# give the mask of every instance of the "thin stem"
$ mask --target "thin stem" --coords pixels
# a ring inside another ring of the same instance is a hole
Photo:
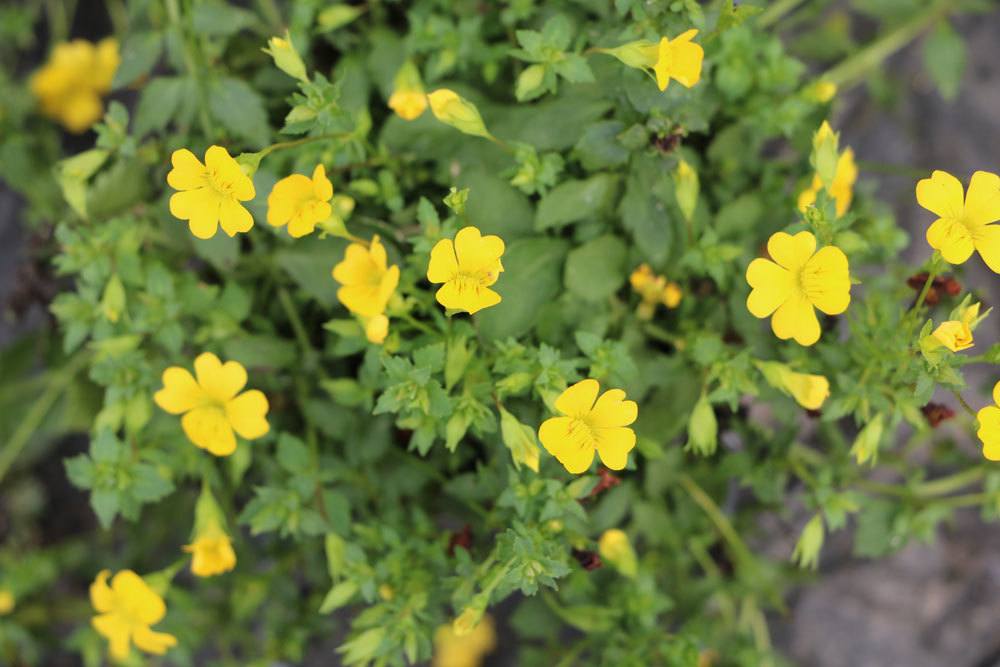
[[[862,81],[867,73],[880,65],[890,56],[911,42],[953,7],[955,0],[938,0],[924,10],[826,72],[818,78],[833,83],[840,89],[854,85]]]
[[[708,516],[726,543],[734,561],[740,564],[749,565],[754,561],[752,553],[743,541],[727,517],[709,495],[688,475],[683,475],[678,479],[681,485],[691,498]]]
[[[272,144],[258,152],[260,159],[262,159],[271,153],[277,150],[281,150],[323,140],[342,139],[351,135],[344,133],[330,134],[305,137],[300,139]]]
[[[165,5],[170,23],[178,33],[182,48],[182,54],[186,71],[195,83],[198,99],[199,120],[206,138],[211,138],[215,136],[213,124],[207,108],[207,90],[205,81],[202,75],[202,68],[198,65],[192,42],[182,20],[178,0],[165,0]]]
[[[795,9],[798,5],[802,4],[805,0],[777,0],[769,5],[768,8],[759,15],[756,20],[757,27],[765,28],[773,24]]]
[[[316,353],[312,346],[303,323],[287,290],[280,286],[277,291],[277,295],[280,302],[292,327],[294,334],[302,350],[303,358],[303,366],[305,370],[311,370],[315,368],[316,360]]]
[[[915,491],[918,495],[925,496],[932,496],[945,495],[965,486],[980,481],[985,475],[985,470],[981,467],[977,466],[960,472],[923,483],[917,486]]]
[[[967,413],[975,418],[977,416],[977,412],[971,407],[958,390],[952,389],[951,391],[952,393]]]
[[[35,401],[25,414],[18,426],[0,451],[0,480],[1,482],[24,448],[42,424],[51,409],[55,403],[75,378],[77,374],[90,358],[85,354],[78,354],[53,376],[47,388]]]

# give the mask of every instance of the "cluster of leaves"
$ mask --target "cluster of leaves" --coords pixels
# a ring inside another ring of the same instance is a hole
[[[401,665],[429,659],[435,628],[470,610],[473,616],[509,598],[519,664],[694,665],[714,654],[730,665],[774,664],[764,612],[780,607],[795,566],[753,550],[761,513],[781,513],[805,526],[795,558],[815,564],[824,535],[857,515],[856,554],[882,555],[933,532],[958,506],[975,505],[996,517],[1000,478],[980,463],[978,453],[930,430],[921,411],[938,387],[961,389],[965,357],[924,358],[915,345],[920,322],[906,278],[919,269],[897,259],[907,240],[888,212],[861,189],[846,217],[823,192],[807,216],[797,213],[794,196],[812,177],[808,159],[812,135],[829,111],[801,63],[749,11],[730,2],[460,2],[368,3],[366,9],[311,1],[290,3],[284,16],[264,16],[220,2],[167,3],[130,2],[116,87],[140,90],[132,110],[112,101],[93,148],[60,162],[54,179],[46,175],[59,153],[55,133],[39,132],[22,84],[0,77],[0,90],[15,89],[1,145],[3,176],[26,195],[30,217],[55,223],[57,272],[73,281],[52,303],[71,371],[53,379],[84,396],[70,425],[89,427],[90,449],[65,461],[69,481],[87,492],[100,524],[100,548],[43,550],[30,577],[4,559],[0,584],[22,580],[17,596],[31,598],[65,568],[87,582],[101,567],[160,570],[190,530],[191,509],[203,481],[210,483],[237,532],[237,571],[209,583],[180,575],[167,595],[168,615],[161,627],[180,639],[165,664],[264,664],[335,646],[345,664]],[[330,270],[343,256],[347,241],[317,234],[296,240],[266,225],[266,194],[283,175],[310,172],[318,162],[358,205],[347,225],[359,237],[379,233],[402,277],[385,345],[371,345],[338,301]],[[844,249],[862,286],[846,316],[828,320],[822,342],[810,349],[779,341],[746,310],[745,268],[771,232],[809,230]],[[151,402],[166,366],[187,366],[203,350],[241,362],[271,403],[271,433],[220,461],[191,446],[177,422]],[[593,473],[574,478],[539,447],[535,432],[561,390],[585,376],[624,390],[639,403],[638,449],[613,486]],[[195,239],[168,211],[165,177],[173,149],[225,144],[233,155],[300,139],[310,141],[266,155],[255,174],[254,228],[246,238]],[[424,278],[431,246],[467,224],[505,240],[500,304],[471,317],[445,315]],[[587,49],[677,33],[698,27],[707,56],[701,84],[659,91],[647,75]],[[462,135],[427,113],[411,123],[393,115],[384,103],[405,60],[415,59],[428,86],[448,85],[476,104],[498,143]],[[772,360],[830,378],[832,396],[812,423],[791,398],[768,386],[756,362]],[[627,277],[642,262],[680,284],[680,308],[639,318]],[[589,568],[601,532],[625,528],[640,553],[636,577]],[[308,80],[297,83],[277,70],[260,48],[283,20],[309,67]],[[42,648],[17,618],[0,622],[0,652],[29,662]],[[82,603],[71,608],[74,647],[95,662],[104,651]],[[683,203],[674,174],[682,158],[699,174],[697,199]],[[946,28],[937,28],[928,50],[953,49]],[[908,444],[894,436],[903,421],[916,430]],[[977,483],[983,492],[949,495]],[[959,471],[928,481],[932,470]],[[997,362],[996,348],[976,360]]]

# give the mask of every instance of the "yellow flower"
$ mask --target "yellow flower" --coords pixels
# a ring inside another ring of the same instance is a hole
[[[671,309],[676,308],[680,303],[683,293],[679,285],[673,282],[668,282],[665,277],[656,275],[648,265],[644,263],[634,270],[630,277],[630,283],[634,291],[640,295],[642,300],[637,310],[638,316],[642,319],[651,319],[657,305],[662,304]]]
[[[267,223],[276,227],[287,225],[289,235],[296,239],[312,233],[317,224],[327,219],[333,213],[330,201],[333,196],[333,187],[326,175],[324,166],[320,164],[315,167],[312,178],[297,173],[284,178],[277,182],[268,197]]]
[[[341,285],[337,293],[338,299],[351,312],[364,318],[373,318],[384,313],[389,300],[397,288],[399,279],[399,267],[395,265],[388,266],[386,250],[376,234],[367,247],[361,243],[351,243],[346,249],[344,259],[333,268],[332,275]]]
[[[610,389],[597,398],[601,387],[596,379],[585,379],[567,388],[555,401],[555,408],[562,416],[550,418],[543,422],[539,430],[539,438],[547,451],[554,456],[570,473],[577,474],[584,472],[590,467],[596,451],[604,465],[613,470],[621,470],[626,466],[628,454],[636,445],[635,431],[627,427],[637,419],[637,403],[625,399],[626,393],[619,389]]]
[[[109,570],[102,570],[90,587],[90,599],[97,614],[92,619],[92,625],[96,631],[109,640],[111,657],[119,662],[129,658],[131,644],[148,653],[161,655],[178,642],[173,635],[152,631],[151,626],[161,621],[167,612],[163,598],[132,570],[119,571],[108,584]]]
[[[113,78],[120,61],[117,40],[109,37],[96,44],[80,39],[56,45],[47,63],[31,77],[30,87],[34,95],[39,99],[41,112],[59,122],[71,132],[80,133],[88,129],[101,118],[103,107],[101,97],[110,91]]]
[[[825,103],[829,101],[836,95],[838,88],[834,82],[820,80],[805,89],[805,94],[808,98],[820,103]]]
[[[0,616],[6,615],[10,613],[14,610],[16,603],[15,597],[9,589],[5,588],[0,588]]]
[[[228,456],[236,450],[236,434],[248,440],[260,438],[270,430],[266,417],[269,405],[266,397],[260,390],[251,390],[240,393],[247,381],[246,369],[237,361],[229,361],[223,364],[215,354],[205,352],[196,358],[194,364],[197,380],[183,367],[170,367],[165,370],[162,377],[164,387],[153,396],[156,404],[170,414],[183,414],[181,421],[182,428],[191,442],[217,456]]]
[[[974,344],[973,335],[974,322],[979,318],[980,303],[975,303],[962,310],[960,320],[951,320],[943,322],[936,328],[932,335],[939,343],[951,351],[956,352],[971,348]]]
[[[979,426],[977,434],[983,445],[983,453],[986,458],[992,461],[1000,461],[1000,406],[1000,382],[996,382],[992,394],[995,405],[988,406],[979,410],[976,415]]]
[[[443,283],[436,293],[436,300],[446,308],[465,311],[471,314],[501,302],[501,296],[490,288],[497,280],[503,269],[501,258],[505,249],[504,241],[496,235],[482,236],[478,228],[470,226],[458,231],[454,240],[444,239],[438,241],[432,249],[427,272],[427,279],[432,283]]]
[[[996,273],[1000,273],[1000,225],[991,225],[1000,219],[1000,177],[992,173],[977,171],[973,174],[963,201],[963,187],[958,179],[945,171],[934,171],[931,177],[917,182],[916,197],[920,206],[939,216],[927,230],[926,237],[930,246],[941,253],[942,257],[951,264],[963,264],[976,250],[990,269]]]
[[[496,646],[496,634],[493,621],[489,615],[485,615],[478,624],[463,635],[456,635],[450,626],[446,625],[440,626],[434,635],[434,652],[432,662],[432,667],[477,667],[481,664],[483,657],[494,650]]]
[[[384,341],[388,334],[389,324],[388,317],[384,314],[379,314],[372,317],[361,317],[367,340],[374,344],[381,345]]]
[[[602,559],[610,563],[624,575],[630,577],[635,577],[638,570],[637,558],[626,533],[619,529],[609,529],[602,534],[598,542],[598,550]]]
[[[388,106],[400,117],[408,121],[416,119],[423,114],[428,105],[427,97],[422,84],[419,72],[412,62],[406,61],[395,76],[393,91],[388,100]]]
[[[704,52],[701,46],[690,41],[698,34],[698,29],[691,29],[671,40],[666,37],[662,37],[659,43],[647,48],[647,54],[651,59],[656,58],[652,67],[655,74],[658,88],[662,91],[667,88],[671,79],[677,80],[681,85],[690,88],[697,84],[700,79]]]
[[[844,215],[848,209],[853,199],[853,187],[857,179],[858,171],[854,158],[854,154],[852,148],[847,148],[838,158],[834,178],[828,193],[834,198],[836,206],[836,213],[838,217]],[[816,201],[817,195],[823,186],[819,175],[814,175],[813,180],[809,187],[798,196],[798,209],[803,212]]]
[[[850,281],[847,256],[836,246],[827,246],[816,251],[816,238],[809,232],[801,232],[793,236],[783,232],[779,232],[769,237],[768,252],[772,259],[757,258],[747,267],[746,278],[752,290],[747,300],[747,308],[755,317],[765,318],[773,314],[772,329],[776,336],[783,340],[792,338],[805,347],[813,344],[820,338],[820,327],[813,307],[831,315],[843,313],[850,303]]]
[[[171,214],[179,219],[188,221],[190,230],[196,238],[207,239],[214,236],[220,223],[224,232],[231,237],[238,233],[249,231],[253,226],[253,217],[240,202],[251,200],[256,196],[252,181],[223,147],[214,145],[206,149],[204,165],[189,149],[180,149],[173,152],[171,159],[173,169],[167,175],[167,183],[178,192],[171,196],[169,206]]]
[[[230,571],[236,566],[236,557],[230,538],[221,529],[215,534],[208,533],[195,539],[192,543],[183,547],[184,551],[193,554],[191,570],[195,575],[202,577],[210,577]]]
[[[493,140],[492,136],[486,128],[482,118],[476,106],[450,89],[438,89],[428,94],[427,100],[435,117],[440,121],[466,134],[484,137]]]
[[[819,410],[830,394],[829,382],[826,376],[794,372],[785,364],[778,362],[756,361],[756,365],[769,383],[776,388],[792,396],[801,407],[811,410]]]

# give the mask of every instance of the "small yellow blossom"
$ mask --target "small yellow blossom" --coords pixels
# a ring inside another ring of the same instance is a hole
[[[427,94],[427,100],[435,117],[441,122],[451,126],[466,134],[482,137],[493,140],[492,136],[486,128],[483,120],[476,106],[450,89],[439,89]]]
[[[847,256],[836,246],[826,246],[816,252],[816,239],[811,232],[801,232],[793,236],[781,231],[771,236],[768,242],[768,252],[771,259],[757,258],[747,267],[746,278],[752,290],[747,300],[748,311],[756,317],[765,318],[774,314],[771,322],[773,333],[782,340],[792,338],[805,347],[813,344],[820,338],[820,328],[814,307],[831,316],[845,311],[850,301],[850,280]]]
[[[800,406],[809,410],[819,410],[830,394],[829,380],[825,376],[814,374],[800,373],[793,371],[785,364],[778,362],[757,361],[756,365],[765,377],[769,384],[793,397]]]
[[[638,571],[638,564],[636,555],[626,533],[619,529],[609,529],[602,534],[598,542],[598,550],[601,558],[611,564],[624,575],[630,577],[635,577]]]
[[[361,317],[361,323],[364,328],[366,337],[368,341],[374,344],[379,345],[383,344],[388,334],[389,326],[389,318],[384,314],[379,314],[371,317]]]
[[[953,352],[959,352],[970,348],[974,346],[973,329],[976,321],[979,317],[980,303],[975,303],[963,309],[959,320],[951,320],[942,322],[931,335],[942,345]]]
[[[805,89],[805,95],[809,98],[820,103],[825,103],[831,100],[836,95],[838,88],[835,83],[828,81],[820,80]]]
[[[399,280],[399,267],[395,265],[389,266],[386,251],[377,235],[372,238],[368,247],[360,243],[351,243],[346,249],[344,259],[333,268],[332,275],[341,285],[337,293],[338,298],[343,305],[354,314],[368,318],[383,314],[390,298],[395,291]]]
[[[112,38],[107,38],[96,44],[80,39],[56,45],[47,63],[31,77],[30,88],[39,101],[42,113],[59,122],[71,132],[82,133],[102,117],[103,109],[101,97],[110,91],[113,78],[120,61],[117,41]]]
[[[196,505],[195,520],[192,543],[184,546],[183,551],[193,554],[191,568],[192,573],[201,577],[210,577],[230,571],[236,566],[236,555],[229,536],[226,532],[224,516],[207,484],[203,488]]]
[[[276,227],[287,225],[289,235],[296,239],[312,233],[317,224],[327,219],[333,213],[330,201],[333,196],[333,187],[326,175],[324,166],[320,164],[315,167],[311,178],[301,174],[294,174],[286,177],[277,182],[268,197],[267,223]]]
[[[471,226],[459,230],[454,239],[442,239],[432,248],[426,278],[432,283],[443,283],[436,293],[436,300],[446,308],[465,311],[471,314],[501,302],[501,296],[490,288],[498,279],[503,269],[501,258],[505,249],[504,241],[496,235],[482,236],[478,228]]]
[[[991,224],[1000,220],[1000,175],[977,170],[972,176],[967,192],[963,194],[962,183],[956,178],[945,171],[934,171],[931,177],[917,182],[916,197],[920,206],[939,216],[928,229],[926,235],[929,245],[940,252],[943,258],[951,264],[962,264],[971,256],[974,250],[978,251],[983,260],[992,271],[1000,274],[1000,225]]]
[[[287,30],[284,38],[278,37],[271,37],[268,41],[268,48],[262,50],[271,55],[276,66],[290,76],[304,82],[308,83],[309,79],[306,70],[305,65],[290,38]]]
[[[853,199],[853,188],[858,176],[858,170],[854,158],[854,154],[852,148],[846,148],[838,159],[832,185],[826,190],[835,200],[836,213],[838,217],[843,216],[847,211]],[[815,203],[818,194],[823,185],[819,176],[815,174],[809,187],[798,196],[798,209],[804,212],[807,208]]]
[[[679,305],[683,294],[680,286],[676,283],[667,281],[665,277],[656,275],[648,265],[643,263],[630,275],[630,283],[634,291],[640,295],[641,302],[637,310],[638,317],[646,320],[651,319],[657,305],[662,304],[672,310]]]
[[[406,61],[395,76],[393,90],[388,101],[388,106],[400,117],[408,121],[414,120],[423,114],[428,105],[428,101],[423,87],[418,69],[411,61]]]
[[[983,453],[985,458],[992,461],[1000,461],[1000,382],[996,382],[992,393],[994,404],[980,409],[976,415],[979,427],[977,434],[983,445]]]
[[[550,418],[543,422],[539,430],[539,438],[547,451],[554,456],[570,473],[577,474],[584,472],[590,467],[596,451],[605,467],[614,470],[621,470],[626,466],[629,452],[635,447],[636,439],[634,431],[627,427],[637,419],[637,403],[625,399],[626,393],[619,389],[610,389],[598,397],[600,386],[597,380],[585,379],[567,388],[555,401],[554,407],[562,416]]]
[[[662,37],[659,43],[647,48],[648,57],[653,60],[652,68],[655,74],[658,88],[662,91],[667,88],[671,79],[675,80],[685,87],[690,88],[697,84],[700,79],[704,52],[701,46],[691,41],[698,33],[698,29],[692,29],[685,32],[671,40],[666,37]]]
[[[14,610],[16,603],[16,598],[10,590],[6,588],[0,588],[0,616],[9,614]]]
[[[479,623],[466,634],[457,636],[449,625],[440,626],[434,635],[434,650],[432,662],[432,667],[478,667],[485,656],[494,650],[496,646],[496,634],[493,621],[489,615],[485,615]]]
[[[205,352],[196,358],[194,364],[197,381],[186,368],[178,367],[166,368],[162,377],[164,387],[153,396],[156,404],[170,414],[183,414],[181,425],[186,435],[193,444],[217,456],[228,456],[236,450],[236,434],[248,440],[260,438],[270,430],[266,417],[269,408],[266,396],[260,390],[250,390],[240,393],[247,381],[246,369],[237,361],[229,361],[223,364],[215,354]]]
[[[162,597],[147,584],[141,577],[131,570],[118,571],[108,585],[109,570],[102,570],[90,587],[90,599],[97,614],[92,619],[92,624],[96,631],[109,640],[111,657],[117,661],[124,661],[129,657],[131,644],[148,653],[161,655],[177,643],[176,637],[170,634],[153,631],[150,627],[160,622],[166,614],[166,607]]]
[[[253,219],[250,213],[240,202],[251,200],[256,196],[252,181],[223,147],[214,145],[206,149],[204,165],[189,149],[180,149],[173,152],[171,159],[173,169],[167,175],[167,183],[178,192],[172,195],[169,201],[170,213],[179,219],[188,221],[191,233],[199,239],[213,238],[220,224],[227,236],[249,231],[253,226]]]

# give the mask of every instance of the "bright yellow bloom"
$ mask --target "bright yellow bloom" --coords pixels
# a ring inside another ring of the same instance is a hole
[[[465,311],[471,314],[501,302],[501,296],[490,288],[498,279],[503,269],[501,258],[505,249],[504,241],[496,235],[482,236],[478,228],[471,226],[459,230],[454,239],[442,239],[432,248],[426,278],[432,283],[443,283],[436,293],[436,300],[446,308]]]
[[[191,570],[195,575],[202,577],[210,577],[230,571],[236,566],[236,555],[229,536],[220,530],[214,534],[207,534],[198,537],[190,544],[183,547],[184,551],[193,554]]]
[[[173,168],[167,175],[167,183],[178,192],[171,196],[169,206],[171,214],[179,219],[188,221],[191,233],[198,238],[207,239],[214,236],[220,223],[224,232],[231,237],[238,233],[250,231],[254,223],[251,213],[239,202],[251,200],[256,196],[252,181],[223,147],[214,145],[206,149],[204,165],[189,149],[180,149],[173,152],[171,159]]]
[[[626,533],[619,529],[609,529],[602,534],[598,542],[598,550],[601,558],[611,564],[623,574],[629,577],[635,577],[638,570],[638,564],[636,555]]]
[[[992,393],[994,404],[980,409],[976,415],[979,426],[977,434],[983,445],[983,453],[986,458],[992,461],[1000,461],[1000,382],[996,382]]]
[[[110,91],[113,78],[120,61],[117,41],[111,37],[96,44],[80,39],[56,45],[47,63],[31,77],[30,88],[39,101],[42,112],[60,123],[71,132],[80,133],[90,128],[103,114],[102,96]]]
[[[478,667],[484,657],[496,648],[496,634],[493,621],[489,615],[485,615],[478,624],[463,635],[456,635],[449,625],[440,626],[434,635],[434,652],[432,662],[432,667]]]
[[[701,46],[691,41],[698,33],[698,29],[691,29],[671,40],[666,37],[662,37],[659,43],[646,48],[648,57],[655,60],[652,68],[655,74],[658,88],[662,91],[667,88],[671,79],[677,80],[681,85],[690,88],[697,84],[700,79],[704,52]]]
[[[287,225],[289,235],[295,238],[300,238],[313,232],[317,224],[327,219],[333,213],[330,201],[333,196],[333,187],[326,175],[324,166],[320,164],[315,167],[311,178],[301,174],[294,174],[286,177],[277,182],[268,197],[267,223],[276,227]]]
[[[975,303],[965,308],[961,313],[960,320],[950,320],[941,323],[932,334],[935,339],[952,352],[958,352],[973,347],[974,343],[973,334],[974,323],[979,317],[980,303]]]
[[[338,299],[350,312],[365,318],[371,318],[383,314],[390,299],[398,286],[399,276],[399,267],[395,265],[388,266],[386,250],[376,234],[367,247],[361,243],[351,243],[346,249],[344,259],[333,268],[332,275],[341,285],[337,293]]]
[[[996,273],[1000,273],[1000,225],[990,224],[1000,220],[1000,177],[992,173],[977,171],[973,174],[963,201],[963,187],[958,179],[945,171],[934,171],[930,178],[920,180],[916,187],[916,197],[920,206],[939,216],[927,230],[926,237],[930,246],[941,253],[942,257],[951,264],[963,264],[976,250],[990,269]]]
[[[117,661],[124,661],[129,657],[131,644],[148,653],[161,655],[178,642],[173,635],[152,631],[151,626],[162,621],[167,611],[162,597],[147,584],[141,577],[131,570],[119,571],[108,584],[109,570],[102,570],[90,587],[90,599],[97,614],[92,619],[92,625],[96,631],[109,640],[111,657]]]
[[[853,188],[858,176],[858,170],[854,158],[854,154],[852,148],[846,148],[838,159],[832,185],[827,191],[835,199],[837,217],[840,217],[846,213],[853,199]],[[803,212],[816,201],[817,195],[823,186],[819,175],[814,175],[813,180],[809,187],[798,196],[798,208]]]
[[[682,298],[683,292],[677,283],[667,281],[665,277],[656,275],[648,265],[643,263],[630,274],[630,283],[634,291],[638,293],[642,300],[637,310],[638,316],[642,319],[651,319],[657,305],[662,304],[670,309],[677,308]]]
[[[16,603],[15,597],[9,589],[5,588],[0,588],[0,616],[6,615],[10,613],[14,610]]]
[[[388,106],[400,117],[408,121],[416,119],[423,114],[428,105],[428,101],[421,80],[419,72],[412,62],[406,61],[394,78],[394,87],[388,101]]]
[[[153,396],[156,404],[170,414],[183,414],[181,425],[186,435],[193,444],[217,456],[228,456],[236,450],[236,434],[248,440],[260,438],[270,430],[266,417],[269,408],[266,396],[260,390],[250,390],[240,393],[247,381],[246,369],[237,361],[229,361],[223,364],[215,354],[205,352],[196,358],[194,364],[197,381],[186,368],[178,367],[166,368],[162,377],[164,387]]]
[[[596,379],[585,379],[567,388],[555,401],[555,408],[562,416],[550,418],[543,422],[539,430],[539,438],[547,451],[554,456],[570,473],[577,474],[584,472],[590,467],[596,451],[604,465],[613,470],[621,470],[626,466],[628,454],[636,445],[635,431],[627,427],[637,419],[637,403],[625,399],[626,393],[619,389],[610,389],[597,398],[601,387]]]
[[[755,317],[765,318],[773,314],[771,325],[776,336],[783,340],[792,338],[805,347],[813,344],[820,338],[820,327],[813,307],[831,316],[845,311],[850,301],[850,280],[847,256],[836,246],[827,246],[816,251],[816,239],[811,232],[801,232],[793,236],[781,231],[771,236],[768,242],[768,253],[772,259],[757,258],[747,267],[746,278],[752,290],[747,300],[747,308]]]

